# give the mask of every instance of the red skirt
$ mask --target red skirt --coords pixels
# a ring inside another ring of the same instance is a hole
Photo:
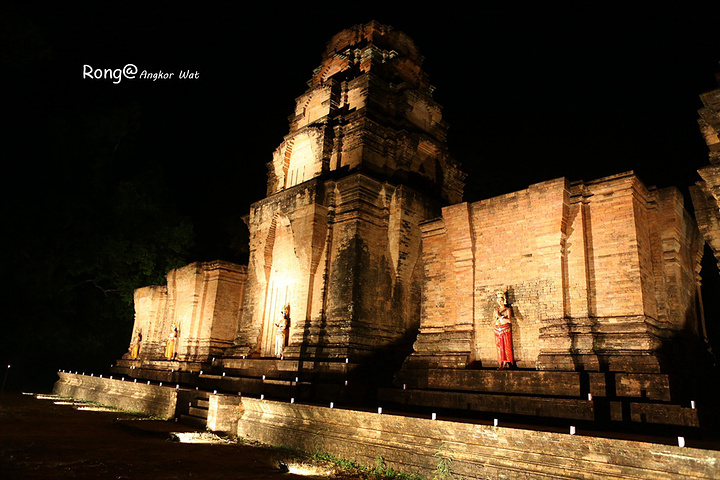
[[[512,345],[511,325],[507,324],[506,325],[496,326],[495,329],[495,333],[498,363],[502,365],[505,363],[514,363]]]

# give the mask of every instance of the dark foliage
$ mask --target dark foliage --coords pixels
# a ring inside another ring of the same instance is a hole
[[[79,97],[73,90],[41,89],[54,67],[55,52],[44,44],[36,30],[20,23],[3,30],[5,35],[31,51],[3,57],[0,71],[10,84],[4,103],[14,115],[2,156],[15,168],[5,178],[3,201],[5,233],[2,237],[3,306],[0,360],[12,365],[7,387],[48,387],[56,368],[104,369],[125,350],[133,320],[132,291],[142,285],[163,283],[165,271],[187,263],[194,239],[192,219],[178,213],[168,189],[162,164],[145,159],[137,146],[143,141],[142,106],[128,99],[103,101]]]

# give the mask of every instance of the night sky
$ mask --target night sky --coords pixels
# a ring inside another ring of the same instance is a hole
[[[119,357],[127,346],[133,316],[126,304],[104,305],[129,284],[153,280],[163,268],[178,263],[219,258],[241,262],[247,250],[241,219],[250,203],[265,197],[266,164],[288,130],[288,120],[329,39],[342,29],[374,19],[405,32],[416,42],[448,124],[450,151],[468,174],[465,200],[472,201],[507,193],[556,177],[590,180],[633,169],[647,185],[687,187],[699,179],[695,170],[707,164],[707,148],[697,127],[698,94],[718,87],[716,75],[720,70],[720,2],[691,6],[678,3],[612,7],[604,2],[579,2],[573,7],[549,7],[543,2],[439,2],[431,7],[417,2],[303,2],[236,2],[20,2],[0,7],[0,67],[4,124],[2,134],[4,229],[5,335],[0,346],[0,361],[38,368],[77,368]],[[83,79],[83,67],[121,69],[129,63],[141,71],[174,73],[170,80]],[[153,245],[142,258],[109,258],[110,240],[129,245]],[[172,262],[163,257],[163,231],[173,231]],[[192,241],[172,228],[184,222],[192,226]],[[198,79],[178,79],[180,71],[198,72]],[[141,263],[146,277],[129,275]],[[90,290],[100,295],[88,302],[83,298]],[[60,300],[69,291],[74,301]]]

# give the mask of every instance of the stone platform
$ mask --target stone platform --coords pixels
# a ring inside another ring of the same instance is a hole
[[[217,358],[206,364],[192,364],[164,361],[142,362],[132,365],[126,360],[115,367],[115,373],[139,380],[177,384],[208,390],[283,400],[293,399],[317,402],[350,402],[357,406],[386,402],[400,407],[442,409],[461,416],[465,413],[514,416],[525,422],[530,418],[598,422],[608,425],[635,424],[700,427],[697,408],[704,407],[679,380],[668,374],[510,370],[427,369],[403,370],[395,377],[396,388],[375,388],[367,383],[358,364],[339,361],[302,361],[295,359],[256,358]]]
[[[689,391],[681,388],[671,388],[671,375],[665,374],[502,370],[423,369],[404,371],[396,377],[397,388],[380,389],[379,400],[403,406],[431,407],[462,412],[481,412],[519,416],[600,422],[639,423],[699,427],[698,412]]]
[[[574,435],[568,430],[549,427],[542,430],[511,428],[502,423],[498,425],[453,421],[440,415],[436,420],[388,411],[381,412],[311,405],[183,389],[179,387],[61,373],[54,392],[114,406],[133,405],[133,409],[153,413],[161,411],[178,413],[197,396],[207,408],[207,428],[274,445],[290,446],[309,452],[322,452],[374,467],[379,462],[398,471],[431,477],[440,464],[447,466],[453,475],[468,479],[494,478],[661,479],[715,479],[720,468],[720,451],[695,447],[694,440],[688,439],[688,447],[680,448],[675,437],[656,439],[637,437],[630,439],[604,438],[578,428]]]
[[[369,388],[357,371],[359,364],[342,361],[305,361],[294,359],[256,358],[215,358],[204,364],[158,360],[119,360],[113,370],[115,374],[144,381],[161,382],[196,387],[210,391],[232,392],[248,395],[287,400],[291,398],[309,401],[356,401],[363,399]]]
[[[53,393],[59,395],[95,402],[126,410],[141,412],[167,419],[175,418],[177,414],[177,406],[185,391],[181,393],[179,389],[164,387],[154,384],[150,384],[142,382],[138,383],[131,379],[107,377],[106,378],[86,375],[58,372],[59,378],[54,387]]]
[[[416,473],[432,479],[440,464],[447,466],[453,476],[468,479],[502,478],[589,479],[641,479],[716,478],[720,462],[720,452],[637,441],[621,440],[555,431],[537,431],[391,414],[275,402],[243,398],[242,412],[237,431],[239,436],[275,445],[287,445],[306,451],[319,451],[374,467],[379,463],[405,473]]]

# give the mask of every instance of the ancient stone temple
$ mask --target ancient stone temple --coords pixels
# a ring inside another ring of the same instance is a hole
[[[409,341],[418,327],[422,273],[420,261],[420,223],[438,215],[440,206],[461,200],[464,176],[448,153],[445,143],[446,129],[439,106],[432,98],[432,87],[421,67],[422,58],[411,40],[403,34],[374,22],[342,31],[330,41],[310,81],[308,90],[296,100],[296,108],[290,119],[290,130],[268,164],[267,198],[252,205],[247,220],[251,236],[246,299],[234,348],[228,354],[233,357],[334,358],[357,360],[381,349]],[[287,331],[278,333],[278,320],[282,318]]]
[[[447,151],[445,124],[415,45],[405,34],[373,21],[344,30],[332,38],[290,117],[289,131],[268,162],[267,197],[253,204],[244,219],[251,235],[248,267],[222,262],[196,263],[169,273],[167,286],[143,287],[135,293],[135,325],[128,352],[115,369],[131,377],[180,382],[213,390],[293,398],[368,400],[351,389],[362,382],[372,383],[370,398],[396,405],[589,421],[699,425],[682,370],[687,353],[701,350],[702,320],[699,277],[704,241],[719,249],[718,192],[718,91],[704,95],[701,125],[711,149],[711,165],[693,195],[704,239],[677,189],[647,187],[632,171],[592,181],[546,180],[519,191],[470,203],[462,203],[465,176]]]
[[[720,89],[703,95],[700,125],[710,149],[710,166],[700,170],[702,181],[691,190],[699,229],[678,189],[646,186],[632,171],[594,180],[542,179],[522,190],[470,203],[461,201],[465,177],[446,149],[446,126],[412,40],[392,28],[373,22],[342,31],[331,40],[290,117],[290,129],[268,163],[267,196],[252,205],[244,220],[251,236],[248,266],[219,261],[193,264],[168,272],[166,285],[139,288],[135,293],[135,322],[127,353],[116,364],[111,378],[60,371],[55,393],[155,414],[269,444],[287,446],[431,477],[444,465],[463,478],[716,478],[720,455],[700,442],[717,437],[717,397],[702,367],[708,363],[699,270],[706,242],[720,260]],[[648,440],[647,434],[661,434],[664,442]],[[686,436],[699,442],[684,449]]]
[[[224,272],[234,271],[237,278],[222,294],[233,297],[232,307],[207,318],[203,283],[193,277],[176,283],[177,271],[169,274],[167,287],[147,287],[136,292],[136,322],[130,351],[118,368],[172,369],[173,373],[207,371],[215,364],[240,372],[250,367],[256,373],[271,367],[251,359],[282,359],[282,370],[298,370],[297,359],[338,361],[352,366],[383,351],[385,356],[395,353],[397,366],[409,351],[419,324],[422,280],[420,222],[439,216],[441,207],[461,200],[465,176],[448,153],[441,108],[432,98],[433,88],[421,67],[422,59],[411,39],[399,31],[373,22],[340,32],[329,43],[308,84],[308,90],[297,99],[289,131],[268,164],[267,197],[250,206],[250,212],[244,219],[250,231],[250,254],[246,281],[244,267],[224,265]],[[132,345],[141,344],[138,358],[134,358]]]

